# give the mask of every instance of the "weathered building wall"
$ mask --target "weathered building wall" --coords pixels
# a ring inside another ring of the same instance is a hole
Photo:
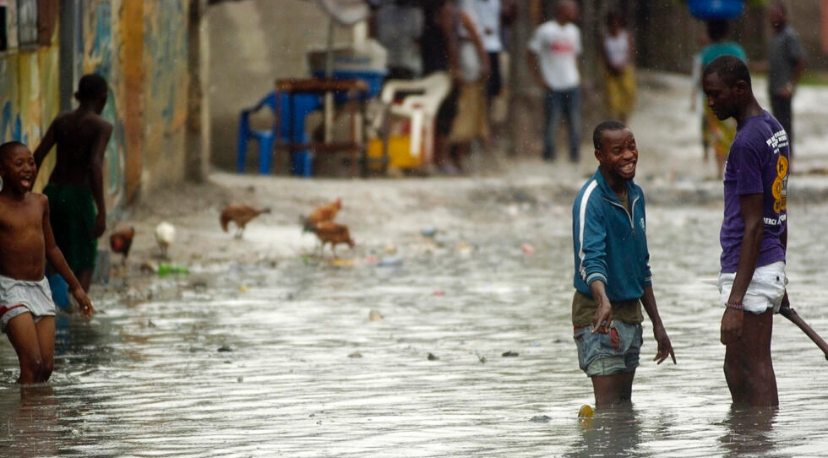
[[[125,120],[126,92],[124,74],[125,61],[121,53],[125,38],[122,15],[122,2],[118,0],[82,0],[79,4],[80,27],[79,44],[82,74],[96,73],[106,78],[109,87],[107,103],[101,115],[112,123],[114,128],[104,156],[104,178],[106,193],[107,207],[112,208],[123,203],[126,195],[125,180],[126,169],[125,165],[127,154],[125,132]],[[129,154],[140,154],[133,150]]]
[[[142,185],[151,188],[183,180],[185,172],[185,151],[188,87],[188,0],[144,0],[144,7],[144,105],[143,118],[144,122],[143,169]]]
[[[24,142],[32,149],[36,147],[52,119],[59,112],[59,101],[58,80],[59,74],[56,17],[56,0],[52,2],[41,2],[41,7],[35,2],[22,2],[23,7],[34,8],[35,14],[41,12],[39,21],[22,25],[31,29],[31,25],[35,24],[36,35],[33,40],[23,32],[24,43],[20,43],[20,30],[18,20],[18,2],[5,2],[6,12],[7,49],[0,51],[0,143],[13,140]],[[39,190],[45,182],[47,173],[42,173],[36,185]],[[52,165],[49,160],[44,165],[44,169],[50,169]]]
[[[107,78],[110,88],[110,97],[103,115],[116,127],[106,153],[106,176],[109,198],[114,202],[132,198],[139,189],[145,190],[184,179],[185,131],[187,96],[187,39],[187,0],[82,0],[83,73],[98,73]]]
[[[0,141],[21,140],[34,149],[60,108],[70,109],[77,105],[71,97],[82,74],[97,73],[106,78],[109,86],[108,100],[102,115],[114,125],[114,131],[105,153],[104,176],[107,206],[113,208],[123,205],[139,192],[187,178],[187,170],[202,170],[199,151],[187,153],[187,136],[188,104],[200,108],[199,91],[192,98],[189,85],[191,39],[205,44],[206,38],[200,30],[189,27],[190,13],[203,14],[204,0],[0,0],[0,8],[6,7],[8,49],[0,51]],[[42,189],[51,171],[53,156],[49,155],[35,189]],[[37,14],[28,25],[18,6],[36,9]],[[60,34],[58,17],[68,33]],[[196,69],[205,81],[206,72]],[[202,147],[207,142],[201,141],[193,146]],[[19,16],[24,18],[22,26],[17,23]],[[204,60],[196,59],[198,65],[204,65]]]
[[[279,78],[308,76],[305,59],[306,50],[324,48],[327,40],[328,16],[313,2],[294,0],[250,0],[242,2],[227,2],[210,7],[208,15],[210,43],[210,88],[209,92],[212,163],[223,168],[234,169],[236,161],[236,142],[239,112],[244,108],[253,106],[266,94],[274,89],[274,81]],[[351,39],[350,29],[337,27],[335,35],[337,43],[349,43]],[[254,147],[248,149],[248,164],[253,168],[257,157]]]

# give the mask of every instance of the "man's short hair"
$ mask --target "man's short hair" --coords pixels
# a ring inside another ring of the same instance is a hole
[[[28,148],[24,143],[17,141],[12,141],[0,144],[0,163],[6,160],[8,156],[12,151],[18,147]]]
[[[100,99],[106,96],[108,92],[108,85],[106,79],[97,74],[87,74],[80,79],[76,96],[79,101],[88,101]]]
[[[749,88],[752,88],[750,74],[747,65],[740,58],[730,55],[723,55],[713,60],[703,71],[703,78],[714,73],[718,75],[722,82],[729,87],[734,86],[738,80],[744,80],[747,84]]]
[[[706,22],[707,33],[709,37],[712,41],[719,41],[723,39],[728,35],[729,29],[729,24],[727,20],[720,19],[711,20]]]
[[[614,131],[626,129],[628,127],[623,123],[616,120],[607,120],[609,121],[604,121],[599,124],[596,127],[593,132],[593,143],[596,150],[601,150],[601,143],[604,131]]]

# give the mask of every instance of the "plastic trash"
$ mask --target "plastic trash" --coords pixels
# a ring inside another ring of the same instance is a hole
[[[189,274],[189,269],[185,266],[176,265],[167,263],[159,263],[158,265],[157,272],[159,276],[164,276],[172,274]]]
[[[378,263],[379,266],[387,267],[398,266],[403,265],[403,259],[396,257],[389,256],[387,257],[383,257]]]

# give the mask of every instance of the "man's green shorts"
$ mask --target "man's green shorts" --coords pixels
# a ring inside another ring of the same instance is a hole
[[[42,193],[49,198],[50,214],[50,221],[56,244],[61,251],[72,271],[76,273],[94,269],[97,251],[97,238],[92,237],[97,213],[91,189],[73,186],[48,184]]]

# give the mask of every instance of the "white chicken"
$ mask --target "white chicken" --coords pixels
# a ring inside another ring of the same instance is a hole
[[[155,237],[161,251],[161,255],[164,259],[168,258],[167,252],[169,247],[175,239],[175,227],[170,223],[163,221],[156,226],[155,231]]]

